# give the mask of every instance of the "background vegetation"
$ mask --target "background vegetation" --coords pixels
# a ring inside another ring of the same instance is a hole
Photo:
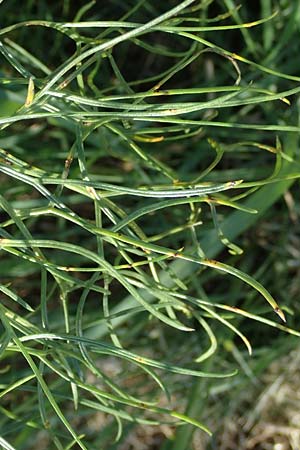
[[[140,0],[26,2],[1,1],[0,144],[0,316],[1,320],[0,447],[6,449],[158,449],[169,450],[192,449],[299,449],[299,343],[298,338],[300,249],[299,220],[299,53],[300,3],[296,0],[237,2],[230,0],[195,0],[155,2]]]

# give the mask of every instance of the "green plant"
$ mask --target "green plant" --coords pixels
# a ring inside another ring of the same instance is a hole
[[[189,0],[154,6],[149,1],[129,2],[126,8],[115,1],[101,11],[97,2],[83,3],[78,11],[67,1],[61,11],[43,2],[35,9],[32,1],[17,16],[11,2],[0,5],[7,22],[0,32],[2,56],[5,62],[0,82],[4,105],[1,115],[1,193],[0,264],[2,301],[1,308],[1,447],[77,449],[119,448],[136,424],[180,426],[175,439],[165,440],[165,448],[188,449],[195,426],[209,433],[202,410],[209,404],[206,393],[218,388],[228,392],[245,382],[245,357],[236,336],[241,339],[251,354],[251,335],[260,323],[299,337],[292,320],[295,306],[286,300],[278,304],[270,282],[267,290],[261,282],[266,266],[257,253],[247,258],[241,247],[248,244],[240,235],[259,221],[299,178],[299,119],[297,102],[288,100],[300,91],[296,65],[287,66],[281,56],[282,45],[292,40],[294,27],[299,26],[299,6],[280,2],[281,12],[264,7],[262,20],[251,19],[251,11],[239,10],[232,1],[217,2]],[[282,41],[273,47],[275,26],[282,30]],[[263,367],[264,354],[252,357],[258,368]],[[261,41],[253,38],[252,28],[262,33]],[[242,36],[243,42],[236,51],[235,36]],[[226,351],[236,356],[233,362],[225,357]],[[288,27],[284,25],[285,14],[290,15]],[[190,400],[186,394],[186,382],[190,387]],[[250,16],[248,21],[241,18],[242,13]],[[243,374],[235,376],[240,366]]]

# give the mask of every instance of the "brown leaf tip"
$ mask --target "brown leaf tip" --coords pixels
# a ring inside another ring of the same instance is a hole
[[[284,314],[282,310],[278,307],[274,308],[274,310],[282,320],[282,321],[286,323],[286,319]]]

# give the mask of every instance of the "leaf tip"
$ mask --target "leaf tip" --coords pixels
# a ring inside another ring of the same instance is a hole
[[[284,314],[282,310],[278,307],[277,307],[275,308],[274,309],[274,310],[276,313],[281,319],[284,323],[286,323],[286,319]]]

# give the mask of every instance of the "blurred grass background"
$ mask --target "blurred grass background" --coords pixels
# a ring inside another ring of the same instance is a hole
[[[0,144],[0,245],[1,318],[0,447],[7,449],[137,449],[300,450],[298,325],[300,280],[299,189],[299,48],[300,6],[298,1],[259,1],[238,3],[231,0],[209,1],[101,1],[26,2],[1,1]],[[286,325],[273,311],[285,314]]]

